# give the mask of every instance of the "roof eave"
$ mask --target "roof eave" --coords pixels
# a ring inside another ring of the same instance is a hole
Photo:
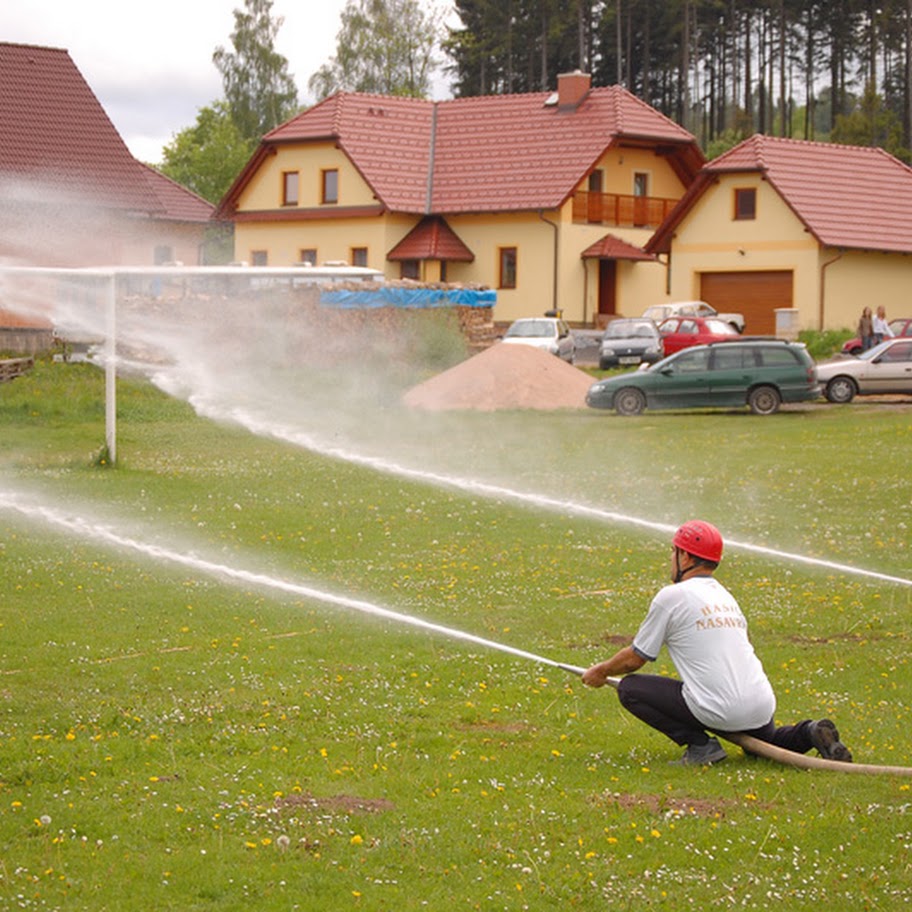
[[[264,140],[260,143],[217,206],[214,217],[218,219],[230,220],[237,210],[237,203],[240,196],[254,174],[268,155],[275,154],[273,145]]]
[[[669,252],[672,239],[677,228],[699,199],[716,180],[709,172],[701,171],[670,213],[643,247],[645,252],[656,255]]]

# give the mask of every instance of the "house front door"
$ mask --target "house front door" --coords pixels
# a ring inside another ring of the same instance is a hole
[[[617,261],[613,259],[599,259],[598,309],[598,325],[605,326],[616,313],[616,295]]]

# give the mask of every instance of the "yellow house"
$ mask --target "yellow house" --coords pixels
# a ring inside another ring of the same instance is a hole
[[[592,89],[589,75],[573,73],[559,76],[557,92],[463,98],[440,102],[339,92],[267,134],[220,204],[218,216],[235,224],[235,259],[253,264],[282,266],[339,261],[381,269],[388,278],[485,284],[497,290],[496,321],[556,311],[578,325],[595,325],[618,313],[640,314],[648,305],[667,298],[664,267],[642,247],[682,197],[705,161],[692,135],[619,86]]]
[[[770,334],[784,330],[855,328],[863,306],[885,305],[889,318],[912,314],[909,296],[912,280],[912,169],[880,149],[835,145],[755,135],[706,165],[681,202],[645,247],[662,258],[667,270],[667,288],[673,300],[703,299],[721,311],[742,312],[749,334]]]

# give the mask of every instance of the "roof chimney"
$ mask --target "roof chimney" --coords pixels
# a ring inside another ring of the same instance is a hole
[[[591,75],[577,70],[573,72],[558,75],[558,108],[562,111],[570,111],[575,110],[587,95],[591,86]]]

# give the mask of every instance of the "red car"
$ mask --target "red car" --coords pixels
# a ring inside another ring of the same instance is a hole
[[[664,355],[667,356],[687,347],[715,342],[728,341],[740,338],[738,331],[729,323],[717,318],[705,318],[689,316],[669,317],[658,325],[659,331],[662,336]]]
[[[897,318],[888,322],[893,333],[894,337],[905,337],[912,336],[912,318]],[[842,352],[848,354],[860,354],[862,350],[862,342],[860,338],[856,337],[847,341],[842,348]]]

